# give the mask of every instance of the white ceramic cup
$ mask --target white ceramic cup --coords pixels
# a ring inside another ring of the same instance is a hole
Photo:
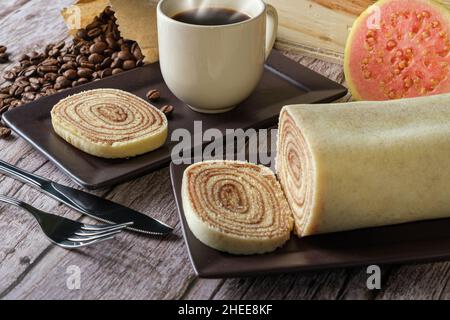
[[[161,0],[157,9],[159,51],[161,71],[166,83],[175,96],[184,102],[194,110],[203,113],[222,113],[230,110],[248,97],[254,91],[262,76],[265,62],[269,55],[275,42],[278,24],[278,16],[275,8],[261,0]],[[185,11],[203,7],[222,8],[232,9],[248,15],[250,19],[234,24],[211,26],[188,24],[172,19],[175,15]]]

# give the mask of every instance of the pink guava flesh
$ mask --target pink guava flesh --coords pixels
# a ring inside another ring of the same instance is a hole
[[[425,0],[382,0],[375,5],[381,15],[380,24],[372,23],[377,21],[373,15],[363,14],[355,24],[347,44],[345,60],[346,77],[351,91],[357,100],[386,100],[431,95],[450,92],[449,66],[450,62],[450,40],[449,36],[450,24],[450,12],[442,6],[433,2]],[[377,9],[371,10],[372,14],[377,14]]]

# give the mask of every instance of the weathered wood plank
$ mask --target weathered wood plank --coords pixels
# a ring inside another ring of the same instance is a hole
[[[386,267],[382,267],[383,282],[381,291],[369,291],[366,287],[367,276],[364,268],[355,268],[297,274],[270,276],[250,279],[212,280],[196,279],[190,264],[181,232],[170,184],[168,168],[112,189],[100,190],[98,194],[152,215],[175,226],[174,235],[165,240],[128,233],[119,236],[116,240],[94,247],[71,252],[50,246],[30,217],[20,211],[0,204],[0,298],[59,299],[109,299],[178,299],[332,299],[449,298],[449,263]],[[0,8],[0,43],[8,46],[14,60],[21,52],[36,48],[42,48],[45,44],[65,37],[65,28],[58,11],[73,0],[45,1],[6,0]],[[0,158],[26,169],[67,185],[75,185],[51,164],[23,141],[14,137],[6,141],[0,141]],[[78,214],[19,182],[0,176],[0,193],[14,196],[46,210],[73,218],[79,218]],[[345,82],[340,66],[290,54],[291,58],[339,82]],[[79,266],[81,270],[81,290],[71,291],[66,287],[67,267],[73,265]],[[1,74],[9,65],[0,65]],[[343,101],[350,100],[348,95]]]
[[[305,55],[320,59],[342,64],[344,57],[344,51],[347,38],[349,31],[358,15],[375,2],[374,0],[267,0],[278,9],[280,19],[278,37],[276,47],[283,50],[289,50],[298,54]],[[450,0],[437,0],[449,7],[450,5]]]
[[[440,263],[417,265],[400,266],[391,271],[388,282],[384,286],[382,291],[377,295],[376,299],[417,299],[421,300],[436,299],[449,299],[450,295],[450,289],[448,285],[448,281],[450,277],[450,262],[443,262]]]
[[[155,237],[141,236],[131,233],[123,234],[114,241],[108,242],[76,252],[72,252],[56,249],[49,252],[41,263],[18,284],[5,298],[28,298],[32,299],[47,298],[55,298],[68,299],[72,298],[97,299],[117,298],[122,299],[168,299],[176,297],[188,287],[194,276],[182,239],[173,197],[166,196],[171,194],[171,188],[168,169],[165,169],[127,184],[116,187],[108,196],[114,200],[148,213],[177,227],[174,234],[167,238],[162,239]],[[69,291],[65,285],[66,277],[66,267],[70,265],[75,265],[80,267],[82,274],[82,288],[78,291]]]
[[[21,54],[35,50],[42,50],[49,43],[64,39],[68,39],[67,29],[63,20],[59,13],[61,9],[73,3],[73,0],[59,0],[50,2],[40,1],[14,0],[6,0],[6,5],[3,0],[0,9],[0,44],[8,46],[8,53],[10,53],[10,60],[14,63],[8,64],[0,64],[0,74],[12,66]],[[0,76],[0,85],[5,82]]]

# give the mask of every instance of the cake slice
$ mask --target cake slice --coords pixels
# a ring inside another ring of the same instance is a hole
[[[128,158],[152,151],[160,147],[165,143],[168,133],[168,123],[165,115],[159,110],[152,106],[144,100],[128,92],[112,89],[99,89],[82,92],[64,99],[54,106],[51,112],[52,124],[55,131],[60,137],[78,149],[92,155],[104,158]]]
[[[288,204],[280,185],[272,171],[265,167],[244,162],[228,161],[208,161],[192,165],[185,170],[182,187],[183,209],[190,229],[197,238],[206,245],[221,251],[240,255],[260,254],[273,251],[289,240],[293,225],[292,215]]]

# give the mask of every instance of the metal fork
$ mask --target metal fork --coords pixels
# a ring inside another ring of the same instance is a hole
[[[30,213],[38,222],[42,230],[52,243],[66,249],[73,249],[87,246],[111,239],[125,228],[133,224],[132,222],[112,225],[93,225],[85,224],[65,218],[54,215],[40,210],[26,203],[6,196],[0,195],[0,202],[2,202],[16,206],[25,210]]]

